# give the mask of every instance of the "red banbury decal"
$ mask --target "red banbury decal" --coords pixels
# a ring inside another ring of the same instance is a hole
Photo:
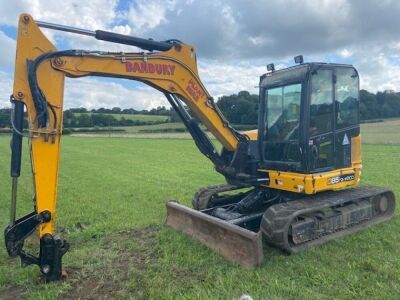
[[[175,65],[166,64],[162,64],[141,62],[125,62],[126,72],[143,73],[168,75],[173,76],[174,74],[175,69]]]

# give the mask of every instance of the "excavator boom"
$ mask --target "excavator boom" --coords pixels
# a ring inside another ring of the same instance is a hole
[[[233,157],[241,142],[248,139],[232,128],[221,114],[199,77],[197,69],[196,56],[193,47],[175,40],[159,42],[97,30],[92,31],[32,20],[31,15],[23,14],[19,20],[13,94],[10,98],[14,108],[13,125],[11,177],[13,186],[10,223],[5,232],[6,248],[10,256],[20,256],[24,265],[37,264],[48,281],[61,279],[61,259],[68,249],[68,243],[56,235],[55,227],[57,188],[62,121],[64,82],[65,76],[76,78],[88,76],[98,76],[129,79],[140,81],[162,92],[183,121],[200,151],[214,163],[216,170],[227,177],[234,178],[237,172],[230,165],[230,161],[220,155],[208,137],[198,125],[199,120],[210,131],[223,146],[226,153]],[[65,31],[90,36],[100,40],[139,47],[150,52],[129,53],[75,50],[58,51],[55,47],[43,34],[39,27]],[[35,204],[33,212],[16,220],[17,181],[20,174],[24,107],[26,107],[29,127],[27,131],[30,145],[35,193],[34,200]],[[32,256],[23,250],[24,239],[38,228],[40,240],[40,253],[38,257]],[[174,226],[174,221],[171,217],[167,223]],[[171,205],[169,212],[175,209]]]

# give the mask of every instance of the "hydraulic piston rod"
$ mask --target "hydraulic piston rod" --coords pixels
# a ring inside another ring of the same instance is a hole
[[[21,164],[22,142],[23,121],[24,113],[24,103],[19,101],[13,101],[14,113],[12,117],[13,132],[11,144],[11,169],[10,173],[12,178],[12,194],[11,199],[10,222],[11,226],[15,222],[16,218],[16,209],[17,193],[18,177],[20,176]]]
[[[97,39],[116,43],[129,45],[138,47],[142,49],[151,51],[155,50],[160,51],[167,51],[173,47],[173,43],[156,41],[150,39],[146,39],[125,35],[115,33],[101,30],[97,30],[93,31],[57,24],[40,21],[35,21],[38,26],[41,27],[55,30],[68,32],[82,35],[91,36]]]

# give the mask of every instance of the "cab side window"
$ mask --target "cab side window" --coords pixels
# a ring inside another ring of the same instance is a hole
[[[310,136],[314,136],[332,131],[332,123],[333,101],[333,93],[332,70],[326,70],[322,69],[314,72],[312,76],[311,87],[311,95],[310,118]]]
[[[359,79],[357,74],[355,70],[351,68],[338,68],[336,71],[336,79],[337,77],[336,86],[336,120],[337,128],[339,129],[351,126],[359,123],[358,116],[358,103],[359,105],[358,96],[358,84]]]

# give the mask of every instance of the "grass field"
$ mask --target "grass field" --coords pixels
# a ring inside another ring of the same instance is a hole
[[[122,118],[125,118],[126,120],[141,121],[166,121],[170,118],[168,116],[158,115],[154,115],[134,114],[107,114],[105,115],[110,115],[119,120]],[[82,114],[93,114],[91,113],[74,113],[74,115],[78,116]]]
[[[363,143],[370,144],[400,144],[400,119],[389,119],[379,123],[366,123],[361,125]]]
[[[223,178],[214,171],[210,162],[198,152],[192,141],[175,139],[97,138],[63,137],[60,174],[57,225],[58,229],[71,244],[70,250],[64,257],[64,266],[69,275],[65,282],[45,284],[40,280],[40,273],[36,265],[22,269],[18,259],[9,259],[4,248],[0,246],[0,299],[102,299],[106,298],[141,299],[236,299],[243,293],[248,293],[255,299],[400,299],[400,219],[398,211],[391,221],[300,254],[289,256],[269,247],[264,248],[265,261],[260,268],[246,269],[227,262],[217,254],[182,234],[164,226],[166,214],[165,202],[171,198],[190,206],[191,197],[200,186],[223,183]],[[391,187],[400,198],[400,143],[389,145],[363,145],[363,184]],[[9,178],[9,137],[1,136],[0,141],[0,217],[2,229],[6,226],[9,216],[9,199],[11,182]],[[20,182],[18,211],[20,215],[32,211],[32,187],[26,148]],[[37,247],[37,239],[28,240],[28,248]],[[386,142],[390,142],[392,138],[388,134]]]
[[[369,123],[361,124],[362,139],[364,144],[400,144],[400,119],[388,119],[378,123]],[[118,127],[126,131],[122,133],[94,133],[86,134],[76,133],[73,135],[98,136],[128,137],[145,138],[168,138],[191,139],[190,133],[186,132],[167,133],[168,135],[157,133],[144,133],[140,131],[167,129],[185,128],[184,127],[183,123],[167,123],[161,124],[140,126]]]
[[[89,137],[116,137],[135,138],[139,138],[166,139],[191,139],[190,133],[186,132],[168,132],[167,134],[157,131],[166,129],[172,131],[175,129],[184,129],[185,127],[183,123],[164,123],[160,124],[149,125],[135,126],[130,126],[116,127],[125,131],[123,132],[115,132],[109,133],[105,132],[99,133],[73,133],[72,136]],[[147,131],[151,131],[156,131],[153,133]]]

